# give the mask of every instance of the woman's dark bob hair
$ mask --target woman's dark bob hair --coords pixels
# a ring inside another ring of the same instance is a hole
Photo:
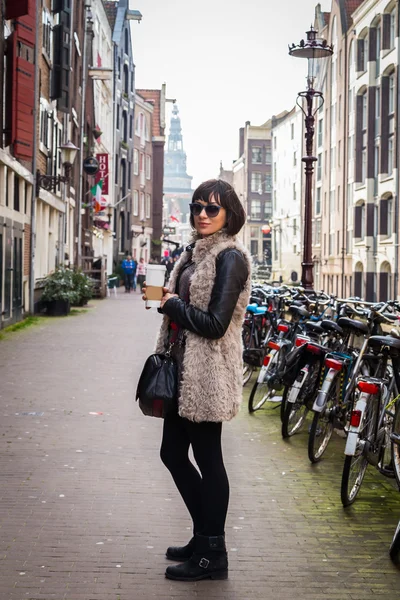
[[[223,180],[211,179],[201,184],[193,193],[192,203],[200,200],[209,203],[211,196],[213,196],[216,202],[226,209],[227,219],[225,230],[228,235],[233,236],[240,232],[246,221],[246,214],[242,205],[235,191],[231,185]],[[194,229],[194,220],[193,215],[190,215],[190,223]]]

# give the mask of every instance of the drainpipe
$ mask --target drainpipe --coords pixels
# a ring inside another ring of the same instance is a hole
[[[76,204],[78,213],[77,218],[77,252],[76,257],[77,267],[81,269],[82,263],[82,202],[84,173],[83,169],[84,151],[85,120],[86,102],[87,68],[87,30],[88,12],[91,7],[91,0],[85,0],[84,9],[84,32],[82,56],[82,97],[81,110],[80,127],[79,180],[77,201]]]
[[[29,290],[29,312],[34,315],[35,262],[36,238],[36,196],[38,192],[36,182],[38,142],[37,124],[39,100],[39,63],[40,55],[39,50],[40,46],[39,25],[39,18],[41,6],[40,0],[36,0],[36,26],[35,49],[35,69],[34,92],[33,121],[34,125],[33,148],[33,157],[32,164],[33,182],[31,202],[31,220],[30,243],[30,267]]]
[[[397,104],[396,127],[396,159],[397,163],[396,178],[396,192],[394,212],[395,245],[394,270],[394,299],[398,298],[399,292],[398,288],[399,280],[398,270],[399,268],[399,204],[400,182],[400,160],[399,155],[400,131],[400,49],[400,0],[398,0],[397,5],[397,55]]]
[[[341,262],[342,266],[341,289],[342,298],[345,298],[345,264],[346,242],[347,226],[348,204],[349,200],[347,192],[347,185],[348,163],[347,157],[348,123],[347,105],[348,101],[348,86],[349,82],[348,71],[348,39],[347,30],[346,28],[344,39],[345,44],[344,46],[345,50],[344,59],[344,69],[345,79],[343,104],[345,119],[344,128],[345,126],[345,135],[343,139],[343,197],[348,199],[346,203],[345,201],[343,205],[342,230],[342,260]]]

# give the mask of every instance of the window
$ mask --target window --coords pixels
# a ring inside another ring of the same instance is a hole
[[[133,117],[131,114],[129,122],[129,136],[131,140],[133,136]]]
[[[117,105],[117,109],[116,122],[116,129],[119,130],[120,128],[120,107],[121,106]]]
[[[355,238],[364,239],[365,235],[365,215],[366,217],[365,203],[361,203],[355,207],[354,220],[354,232]]]
[[[320,181],[321,181],[322,177],[322,153],[319,153],[318,155],[317,168],[317,180]]]
[[[296,185],[294,182],[293,187],[293,200],[296,201],[297,194],[296,191]]]
[[[129,55],[129,35],[128,30],[129,29],[125,28],[125,46],[124,51],[125,49],[125,54]]]
[[[139,175],[139,155],[138,150],[134,149],[134,175]]]
[[[277,139],[278,138],[274,137],[274,150],[278,149],[277,148]]]
[[[20,208],[20,180],[18,176],[14,176],[14,210],[19,212]]]
[[[381,28],[379,24],[376,28],[376,45],[375,49],[376,57],[376,78],[378,78],[380,74],[380,62],[381,42]]]
[[[381,91],[379,87],[377,87],[375,93],[375,137],[379,136],[380,132],[380,127],[381,105]]]
[[[367,70],[368,58],[368,40],[366,35],[365,37],[358,39],[357,66],[357,72],[364,72]]]
[[[259,193],[261,189],[262,192],[262,174],[259,172],[252,172],[251,175],[251,192],[255,193]]]
[[[139,199],[138,192],[139,191],[135,190],[133,192],[133,214],[134,216],[138,216],[139,214]]]
[[[291,140],[295,139],[294,138],[294,123],[292,123],[291,126]]]
[[[272,189],[272,176],[271,174],[267,174],[265,178],[265,192],[267,193],[271,193]]]
[[[52,50],[53,52],[52,45],[53,41],[52,36],[52,28],[53,26],[51,17],[48,11],[44,7],[42,14],[42,22],[43,26],[42,39],[42,47],[46,54],[48,59],[50,60],[52,56]]]
[[[254,219],[261,220],[261,201],[259,200],[252,200],[251,203],[251,219]]]
[[[394,152],[394,141],[393,134],[390,138],[389,136],[388,145],[388,175],[392,175],[393,173]]]
[[[293,235],[295,236],[297,233],[297,220],[295,219],[293,219]]]
[[[150,156],[146,156],[146,179],[150,180],[151,178],[151,158]]]
[[[146,219],[150,219],[151,217],[151,198],[150,194],[146,194],[146,199],[145,197],[146,203]]]
[[[252,164],[262,164],[262,148],[260,147],[252,147]]]
[[[388,143],[388,175],[393,175],[394,155],[394,120],[395,104],[396,100],[395,95],[395,76],[393,72],[389,78],[389,89],[388,104],[389,120]]]
[[[391,237],[393,232],[393,217],[392,213],[393,209],[393,197],[388,197],[390,198],[381,199],[380,202],[379,227],[379,234],[386,237]]]
[[[390,28],[389,39],[390,49],[394,48],[395,46],[396,30],[396,9],[393,9],[391,13],[390,14]]]
[[[297,164],[297,154],[296,150],[293,154],[293,166],[295,167]]]
[[[321,212],[321,193],[322,195],[321,187],[318,187],[316,191],[316,195],[315,212],[318,216]]]
[[[132,177],[132,166],[131,162],[128,162],[128,189],[130,190],[132,186],[131,187]]]
[[[277,166],[275,161],[274,166],[274,170],[273,174],[274,180],[275,186],[277,182]]]
[[[48,113],[45,107],[41,103],[40,112],[40,142],[46,147],[44,148],[49,148],[49,127],[48,123],[49,123]]]
[[[317,245],[321,245],[321,220],[317,220],[315,223],[315,244]]]
[[[323,119],[320,119],[318,123],[318,147],[321,147],[323,144]]]
[[[127,96],[129,92],[129,72],[128,65],[126,64],[124,64],[124,94]]]
[[[267,148],[266,150],[266,154],[265,163],[267,164],[271,164],[272,162],[272,152],[270,148]]]
[[[119,157],[117,153],[115,156],[115,184],[118,184],[119,179],[118,175],[119,167]]]
[[[121,78],[121,59],[122,58],[118,57],[118,65],[117,72],[119,81]]]
[[[140,210],[139,217],[140,215],[140,220],[144,220],[145,218],[145,196],[143,192],[140,192]]]
[[[123,140],[126,144],[128,141],[128,121],[127,112],[124,110],[122,114],[122,124],[123,136]]]
[[[394,113],[395,103],[395,92],[394,94],[395,86],[394,73],[390,75],[389,80],[389,114],[393,114]]]

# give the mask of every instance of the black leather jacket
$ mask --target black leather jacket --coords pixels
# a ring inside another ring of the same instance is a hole
[[[215,280],[207,313],[178,298],[171,298],[164,305],[162,312],[180,326],[200,336],[211,339],[219,339],[224,335],[229,325],[240,294],[243,290],[249,274],[247,264],[242,253],[235,249],[229,248],[220,253],[217,259]]]

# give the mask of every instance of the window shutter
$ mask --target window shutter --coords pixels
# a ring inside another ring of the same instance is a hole
[[[374,178],[374,172],[375,150],[374,144],[375,130],[375,117],[376,95],[376,87],[372,86],[368,88],[368,96],[367,131],[367,178]]]
[[[368,60],[371,61],[375,61],[377,57],[376,46],[377,35],[376,28],[370,28],[369,33],[369,56]]]
[[[389,106],[389,77],[382,77],[381,88],[381,159],[380,172],[384,174],[388,173],[388,148],[389,126],[389,121],[387,117],[383,119],[383,116],[388,114]]]
[[[365,300],[368,302],[375,302],[376,290],[376,282],[375,275],[377,275],[373,272],[367,272],[366,275],[366,289]]]
[[[380,272],[379,279],[379,300],[380,302],[384,302],[388,300],[388,295],[387,297],[388,292],[389,274],[390,273],[384,272]]]
[[[374,222],[375,220],[375,207],[373,203],[368,203],[367,206],[367,223],[366,232],[367,236],[373,237],[375,232]]]
[[[355,272],[354,273],[354,294],[357,298],[362,296],[362,284],[363,272],[361,271],[357,271]]]
[[[5,20],[14,19],[28,14],[29,6],[29,0],[7,0],[5,10]]]
[[[13,84],[15,79],[14,72],[16,69],[16,42],[17,42],[15,30],[9,37],[7,41],[6,66],[5,93],[5,118],[4,143],[6,147],[12,143],[13,135],[13,110],[14,86]]]
[[[364,71],[364,40],[362,39],[358,39],[357,42],[357,72],[361,72]]]
[[[355,238],[361,238],[362,228],[361,215],[362,217],[362,206],[356,206],[355,208],[354,221],[354,234]]]
[[[63,0],[63,9],[60,15],[60,24],[53,27],[53,45],[54,49],[53,56],[52,91],[51,97],[58,100],[57,106],[60,111],[69,112],[69,108],[70,68],[70,62],[69,41],[71,37],[70,26],[71,15],[69,5],[69,0]]]
[[[356,182],[362,182],[362,124],[363,102],[363,96],[358,94],[356,105],[356,161],[355,170]]]
[[[61,94],[61,61],[62,49],[63,25],[57,25],[53,27],[53,67],[52,71],[51,92],[51,98],[56,99],[60,98]]]
[[[380,235],[389,235],[388,226],[388,200],[383,198],[380,202],[380,222],[379,231]]]
[[[385,50],[390,48],[390,25],[391,19],[390,14],[386,13],[385,12],[382,16],[382,50]]]

